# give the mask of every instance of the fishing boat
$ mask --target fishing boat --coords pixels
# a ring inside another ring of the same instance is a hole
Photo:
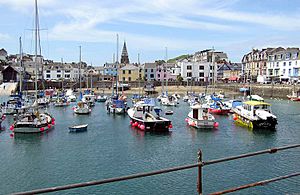
[[[215,120],[214,116],[210,114],[207,108],[202,107],[202,105],[201,104],[197,104],[193,106],[191,106],[191,110],[188,115],[188,116],[185,120],[189,126],[194,127],[198,129],[211,129],[219,127],[218,126],[218,124]]]
[[[80,132],[87,131],[88,124],[81,124],[83,125],[78,125],[70,126],[69,128],[69,132]]]
[[[132,127],[135,127],[140,129],[141,130],[157,132],[168,132],[172,127],[172,125],[170,120],[163,117],[159,116],[161,109],[159,108],[154,107],[155,103],[153,99],[146,99],[143,101],[141,101],[137,103],[131,108],[127,111],[128,115],[131,119],[130,123],[131,123]]]
[[[300,101],[300,90],[296,92],[294,91],[293,90],[291,95],[287,95],[288,99],[292,101]]]
[[[269,103],[256,101],[247,101],[242,103],[244,104],[233,109],[234,113],[233,118],[236,122],[251,129],[267,129],[274,130],[277,124],[277,118],[273,113],[272,115],[271,106]]]

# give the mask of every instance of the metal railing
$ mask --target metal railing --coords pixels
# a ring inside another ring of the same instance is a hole
[[[202,153],[199,149],[198,156],[198,163],[169,168],[155,171],[134,174],[125,176],[93,181],[72,184],[47,188],[34,190],[30,191],[13,193],[13,195],[24,195],[45,193],[66,190],[85,187],[104,184],[133,179],[145,177],[162,174],[183,170],[190,169],[198,167],[198,181],[197,188],[199,195],[203,194],[202,179],[202,168],[205,166],[223,162],[231,161],[233,160],[250,157],[263,154],[273,154],[279,151],[300,147],[300,144],[292,145],[264,150],[260,151],[233,156],[207,161],[202,161]],[[240,190],[269,183],[293,177],[299,176],[300,172],[296,172],[291,174],[270,179],[254,183],[248,184],[234,188],[218,192],[212,193],[213,195],[219,194],[223,194]]]

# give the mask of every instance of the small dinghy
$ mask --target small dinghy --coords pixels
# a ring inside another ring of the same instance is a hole
[[[165,115],[173,115],[173,111],[171,110],[167,110],[166,112],[165,110]]]
[[[82,125],[77,125],[69,127],[69,132],[80,132],[87,131],[88,124],[84,124]]]

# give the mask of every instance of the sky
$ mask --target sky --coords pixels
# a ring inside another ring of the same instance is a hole
[[[198,51],[214,47],[216,51],[226,52],[230,61],[235,62],[240,62],[243,55],[255,48],[276,47],[300,47],[300,5],[299,0],[188,0],[181,1],[174,0],[38,0],[39,15],[42,51],[44,58],[56,61],[75,62],[79,61],[79,46],[82,46],[82,60],[94,66],[100,66],[107,62],[113,62],[113,57],[117,52],[117,33],[119,37],[118,52],[120,56],[124,40],[126,41],[130,62],[137,62],[139,53],[141,63],[154,61],[158,59],[172,58],[184,54],[192,54]],[[34,38],[32,29],[34,28],[34,0],[0,0],[0,48],[5,48],[9,54],[19,53],[19,37],[22,37],[24,52],[34,54]]]

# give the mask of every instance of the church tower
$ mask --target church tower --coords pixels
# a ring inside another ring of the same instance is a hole
[[[124,64],[129,64],[128,52],[127,51],[126,43],[124,40],[124,43],[121,56],[121,63]]]

